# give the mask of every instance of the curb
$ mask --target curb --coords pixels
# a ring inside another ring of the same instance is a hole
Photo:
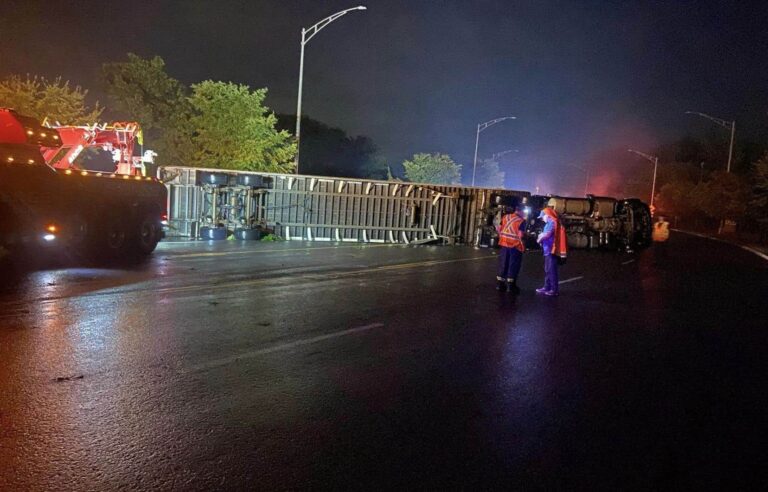
[[[670,229],[673,231],[682,233],[723,243],[729,244],[735,246],[752,253],[758,256],[767,261],[768,261],[768,255],[757,249],[752,247],[736,243],[729,241],[716,237],[698,233],[694,232],[677,229]]]

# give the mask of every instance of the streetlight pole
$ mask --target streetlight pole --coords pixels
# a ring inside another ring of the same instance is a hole
[[[714,117],[700,112],[690,111],[686,111],[685,114],[694,114],[703,117],[712,121],[720,126],[730,130],[731,134],[730,138],[729,153],[728,161],[727,166],[727,172],[730,173],[731,167],[733,150],[735,133],[735,121],[729,121]]]
[[[646,159],[654,164],[654,168],[652,186],[650,202],[650,207],[652,211],[653,209],[654,197],[655,193],[655,189],[657,173],[658,161],[658,157],[654,156],[638,151],[632,149],[628,149],[629,152],[636,154]]]
[[[472,182],[471,186],[475,186],[475,178],[477,162],[477,158],[479,145],[479,136],[480,132],[495,124],[499,123],[505,120],[512,119],[516,119],[516,116],[508,116],[504,117],[498,118],[477,125],[476,142],[473,165]]]
[[[302,28],[301,35],[301,44],[300,65],[298,89],[297,104],[296,127],[296,139],[297,147],[295,159],[296,175],[299,171],[300,137],[301,123],[301,113],[303,82],[304,60],[304,47],[317,33],[333,21],[354,10],[366,10],[365,6],[360,5],[356,7],[350,8],[336,13],[318,22],[308,29]]]

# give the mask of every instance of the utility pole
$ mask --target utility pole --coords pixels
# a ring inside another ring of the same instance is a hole
[[[628,149],[629,152],[636,154],[640,156],[653,163],[654,163],[654,167],[652,185],[651,195],[650,202],[650,207],[652,211],[654,206],[654,201],[655,189],[657,173],[658,161],[658,157],[654,156],[638,151],[632,149]]]

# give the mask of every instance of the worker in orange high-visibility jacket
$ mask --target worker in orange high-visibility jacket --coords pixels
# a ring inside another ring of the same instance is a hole
[[[667,243],[670,234],[669,229],[669,222],[667,222],[663,216],[660,216],[657,222],[654,223],[652,233],[652,239],[654,243],[653,247],[655,264],[658,265],[666,261],[667,255]]]
[[[525,248],[523,242],[523,236],[525,229],[525,219],[519,203],[512,207],[505,207],[500,223],[497,227],[500,248],[497,281],[497,290],[504,290],[515,293],[519,293],[517,282],[522,263],[522,258]]]
[[[657,222],[653,225],[652,237],[653,241],[658,243],[661,242],[666,242],[669,238],[669,222],[667,222],[663,216],[660,216]]]
[[[564,262],[567,255],[567,241],[565,229],[562,225],[555,210],[549,207],[545,207],[540,213],[539,218],[544,220],[545,226],[542,232],[538,236],[537,241],[542,247],[544,258],[545,282],[543,287],[536,289],[536,292],[542,294],[549,296],[555,296],[559,295],[559,286],[558,267],[559,263]]]

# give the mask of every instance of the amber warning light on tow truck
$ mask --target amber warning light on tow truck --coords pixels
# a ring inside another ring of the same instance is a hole
[[[54,234],[58,232],[58,228],[59,227],[54,224],[50,224],[45,227],[45,233],[43,236],[43,240],[47,242],[50,242],[55,240],[56,238],[56,234]]]

